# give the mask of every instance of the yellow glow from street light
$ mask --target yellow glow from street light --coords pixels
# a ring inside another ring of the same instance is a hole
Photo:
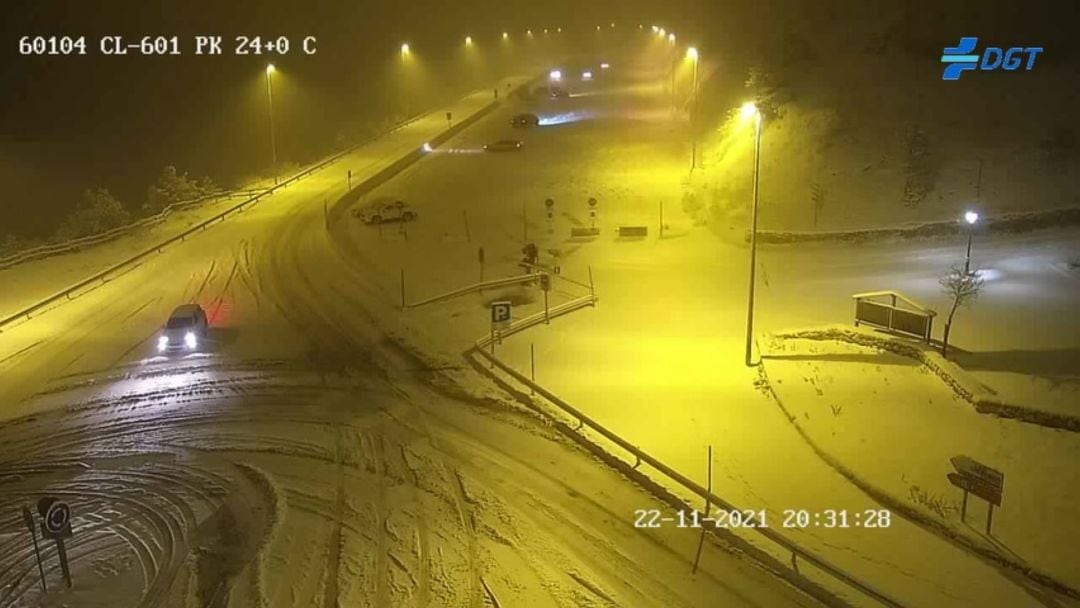
[[[408,43],[402,43],[401,48],[400,46],[400,51],[403,56],[409,54],[410,52],[410,47]]]
[[[673,44],[676,40],[676,37],[674,33],[670,33],[668,36],[668,41]]]
[[[596,31],[600,31],[601,30],[601,26],[599,25],[596,26]]]
[[[530,29],[528,29],[526,33],[527,33],[527,36],[532,37],[533,35],[533,31]]]
[[[659,29],[658,26],[654,25],[652,25],[651,28],[652,32],[657,33]]]
[[[658,35],[661,37],[665,37],[667,33],[665,29],[664,28],[660,28],[658,32]]]
[[[557,33],[561,33],[562,32],[562,28],[560,27],[557,28]]]
[[[740,109],[740,115],[744,120],[748,120],[757,116],[758,116],[758,110],[755,103],[747,101],[743,104]]]
[[[472,46],[473,44],[473,40],[471,36],[466,36],[465,39],[465,45],[468,46]]]
[[[268,75],[274,73],[276,70],[275,66],[271,63],[266,65],[266,72]]]
[[[507,31],[506,33],[505,30],[502,34],[502,38],[503,40],[507,40],[509,36]]]
[[[974,224],[978,221],[979,217],[978,213],[974,211],[967,211],[964,216],[965,220],[969,224]]]
[[[610,22],[610,27],[613,28],[615,28],[615,24],[613,21],[611,24]]]
[[[686,57],[692,61],[697,61],[699,56],[698,50],[694,47],[689,47],[686,53]]]

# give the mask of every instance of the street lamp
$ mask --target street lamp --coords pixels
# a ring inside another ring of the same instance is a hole
[[[402,61],[404,61],[406,57],[410,54],[410,47],[408,43],[402,43],[400,49],[400,53]]]
[[[755,122],[754,159],[752,199],[749,288],[745,356],[745,366],[752,366],[753,317],[754,311],[755,280],[756,270],[756,234],[758,203],[758,192],[762,117],[760,111],[753,102],[747,102],[742,106],[740,113],[743,119],[753,119]]]
[[[690,123],[692,139],[692,153],[691,172],[696,168],[696,159],[697,137],[694,122],[696,114],[696,108],[698,93],[698,74],[699,54],[696,47],[688,47],[686,56],[693,64],[692,93],[690,111]],[[672,33],[672,41],[674,36]]]
[[[974,228],[979,218],[979,213],[970,210],[965,213],[964,218],[968,225],[968,237],[966,250],[965,267],[965,274],[970,274],[970,269],[972,242],[974,232]]]
[[[266,66],[265,70],[267,90],[268,108],[270,131],[270,137],[272,153],[272,168],[274,175],[275,185],[277,181],[277,160],[276,143],[274,123],[274,117],[272,97],[272,75],[275,71],[275,66],[271,63]]]
[[[470,48],[473,44],[473,40],[471,36],[466,36],[465,39],[465,46]]]

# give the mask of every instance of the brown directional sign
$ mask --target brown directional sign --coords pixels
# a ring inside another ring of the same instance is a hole
[[[1004,474],[999,471],[965,456],[956,456],[949,459],[959,475],[953,474],[948,475],[950,482],[997,506],[1001,506],[1004,481]],[[963,478],[962,485],[954,480],[954,475]]]

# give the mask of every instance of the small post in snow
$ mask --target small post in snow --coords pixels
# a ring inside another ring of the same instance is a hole
[[[403,267],[400,270],[400,294],[401,308],[403,311],[406,307],[405,282],[405,273]]]
[[[471,237],[468,217],[467,210],[463,209],[464,228],[467,242],[471,242]]]
[[[535,383],[535,344],[530,342],[530,378],[533,383]],[[532,387],[530,387],[531,394],[535,395],[535,389]]]
[[[350,191],[352,190],[351,185],[352,170],[348,168],[347,173],[347,190]]]
[[[664,221],[663,206],[663,202],[664,201],[660,200],[659,205],[659,236],[662,240],[664,233]]]
[[[710,444],[707,449],[707,491],[703,521],[709,520],[709,514],[711,509],[712,483],[712,447]],[[704,540],[705,530],[705,526],[702,525],[694,562],[692,570],[692,574],[696,574],[699,563]]]
[[[485,269],[485,251],[483,246],[478,248],[478,259],[480,270],[480,283],[484,283]]]
[[[543,273],[540,276],[540,282],[541,288],[544,294],[544,302],[545,324],[550,324],[549,302],[550,282],[550,275]]]
[[[329,229],[328,214],[328,199],[324,198],[324,226],[327,230]]]
[[[589,264],[588,269],[589,280],[590,292],[591,296],[595,304],[595,292],[591,267]]]
[[[40,552],[39,546],[35,529],[34,520],[30,511],[27,507],[23,506],[22,511],[24,522],[31,533],[35,556],[39,572],[41,585],[43,593],[48,593]]]
[[[528,243],[528,227],[527,222],[526,207],[525,203],[522,203],[522,210],[523,232],[523,243]]]

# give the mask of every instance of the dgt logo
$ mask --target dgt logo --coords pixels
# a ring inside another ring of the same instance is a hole
[[[956,47],[945,47],[940,62],[947,64],[943,73],[942,80],[958,80],[963,71],[978,69],[984,71],[992,71],[1000,68],[1007,71],[1017,70],[1023,62],[1022,57],[1027,54],[1027,60],[1023,70],[1030,71],[1038,54],[1045,50],[1041,47],[1013,47],[1006,49],[998,47],[988,47],[980,54],[974,52],[978,41],[978,37],[962,37]]]

